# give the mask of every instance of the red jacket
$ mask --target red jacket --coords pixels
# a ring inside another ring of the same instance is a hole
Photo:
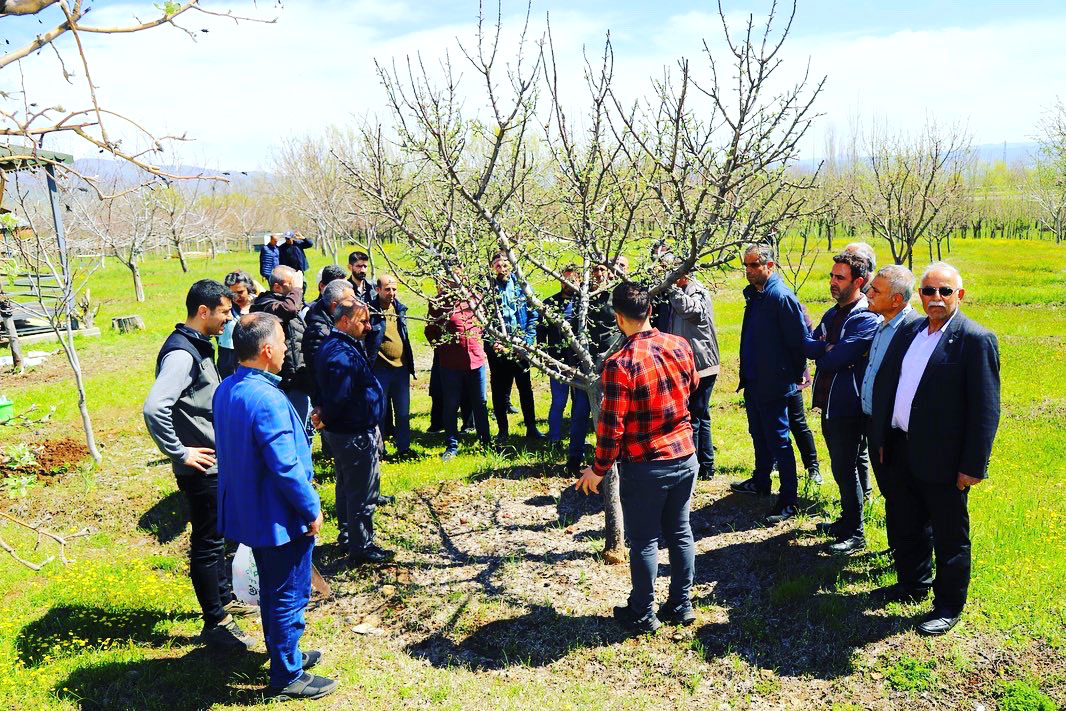
[[[482,340],[482,331],[477,319],[473,305],[464,300],[453,304],[448,300],[437,298],[430,303],[424,334],[427,340],[437,351],[441,367],[460,370],[474,370],[487,363]]]

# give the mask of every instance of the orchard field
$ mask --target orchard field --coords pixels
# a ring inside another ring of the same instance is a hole
[[[383,489],[398,501],[378,514],[383,544],[399,551],[395,565],[347,572],[335,542],[331,462],[316,459],[317,481],[328,515],[315,562],[333,585],[334,596],[309,608],[305,647],[324,650],[322,672],[343,686],[319,708],[952,708],[1051,709],[1066,704],[1066,284],[1063,248],[1045,241],[957,240],[948,259],[964,274],[966,313],[998,334],[1002,359],[1002,417],[988,480],[971,493],[974,570],[970,604],[958,629],[942,639],[922,639],[912,631],[923,605],[873,606],[867,592],[891,580],[879,496],[869,511],[871,544],[865,554],[843,559],[827,557],[813,524],[836,507],[836,492],[814,419],[827,484],[802,490],[804,515],[772,530],[756,523],[768,503],[729,493],[728,481],[746,476],[752,465],[751,445],[736,384],[743,276],[737,269],[715,275],[715,315],[724,362],[711,413],[721,475],[698,485],[692,509],[697,545],[697,623],[690,628],[663,628],[656,637],[624,638],[609,616],[628,590],[628,569],[601,563],[602,515],[596,504],[574,494],[561,469],[566,454],[543,446],[530,450],[518,438],[501,454],[462,453],[441,465],[442,437],[426,434],[429,348],[412,322],[420,370],[412,399],[415,460],[383,464]],[[186,568],[187,524],[172,473],[147,435],[141,415],[158,348],[183,311],[184,293],[195,278],[220,278],[235,267],[255,271],[254,253],[191,258],[188,275],[172,259],[143,263],[146,303],[136,303],[128,270],[110,262],[90,278],[103,336],[77,342],[87,377],[89,405],[105,459],[97,468],[84,463],[3,479],[0,509],[64,535],[89,529],[67,546],[68,565],[53,560],[37,574],[6,556],[0,560],[0,708],[171,709],[248,707],[260,704],[267,675],[263,649],[233,660],[214,658],[195,643],[200,626]],[[59,352],[23,375],[0,374],[0,392],[14,401],[19,423],[0,426],[0,453],[27,460],[45,444],[82,438],[69,368]],[[0,537],[35,562],[55,552],[52,543],[0,519]],[[829,305],[825,253],[799,294],[815,317]],[[123,336],[107,330],[111,317],[141,315],[148,329]],[[538,413],[546,430],[548,381],[537,375]],[[424,314],[425,303],[412,302],[411,314]],[[314,252],[312,272],[327,262]],[[57,343],[24,348],[54,351]]]

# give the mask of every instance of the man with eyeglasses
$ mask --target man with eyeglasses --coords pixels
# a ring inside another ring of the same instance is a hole
[[[932,587],[934,598],[933,611],[917,626],[920,634],[941,636],[956,626],[966,602],[971,568],[968,505],[969,488],[985,480],[1000,410],[999,350],[995,335],[968,319],[959,309],[965,294],[960,273],[948,263],[936,262],[927,267],[922,277],[920,295],[927,318],[900,335],[901,347],[888,354],[880,367],[897,387],[889,388],[884,404],[875,396],[873,411],[880,414],[872,426],[881,445],[876,455],[888,471],[896,503],[894,559],[898,584],[878,591],[878,596],[890,600],[920,601]],[[935,580],[932,567],[934,552],[936,560]]]

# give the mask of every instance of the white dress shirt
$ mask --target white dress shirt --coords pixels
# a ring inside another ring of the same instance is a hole
[[[950,322],[958,312],[957,310],[936,333],[930,334],[928,328],[923,328],[915,337],[908,349],[902,362],[900,377],[897,387],[891,422],[891,427],[909,432],[909,418],[913,400],[930,358]]]

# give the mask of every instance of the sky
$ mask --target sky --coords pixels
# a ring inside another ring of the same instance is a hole
[[[472,0],[286,0],[282,7],[267,0],[205,0],[204,7],[276,21],[271,23],[237,22],[193,13],[183,23],[197,39],[166,25],[137,35],[83,35],[90,70],[102,105],[136,120],[157,135],[183,134],[194,140],[181,144],[179,162],[229,170],[269,170],[280,141],[323,131],[327,126],[388,117],[375,66],[419,57],[434,71],[446,55],[462,72],[460,91],[473,106],[479,95],[473,75],[459,53],[459,43],[473,48],[479,3]],[[810,66],[810,77],[827,79],[814,107],[821,116],[800,147],[805,158],[824,156],[826,134],[839,140],[874,121],[902,132],[916,132],[927,120],[964,127],[977,144],[1032,141],[1041,115],[1066,88],[1066,3],[1040,2],[799,0],[792,29],[781,55],[780,87],[797,80]],[[687,57],[697,77],[707,77],[703,40],[721,60],[722,31],[715,4],[685,0],[533,0],[530,34],[539,38],[549,17],[569,114],[580,114],[584,51],[598,57],[609,30],[614,48],[616,87],[634,97],[650,94],[650,80]],[[0,90],[21,99],[21,91],[40,106],[86,107],[84,82],[65,83],[55,52],[46,49],[0,71]],[[114,26],[157,14],[152,2],[96,2],[85,23]],[[56,12],[46,11],[38,18],[0,18],[0,36],[9,52],[57,22]],[[501,60],[512,60],[515,39],[525,17],[526,3],[504,0]],[[764,19],[771,3],[723,0],[724,10],[735,28],[749,15]],[[58,45],[69,72],[82,73],[69,33]],[[50,139],[46,147],[95,158],[96,151],[68,141]]]

